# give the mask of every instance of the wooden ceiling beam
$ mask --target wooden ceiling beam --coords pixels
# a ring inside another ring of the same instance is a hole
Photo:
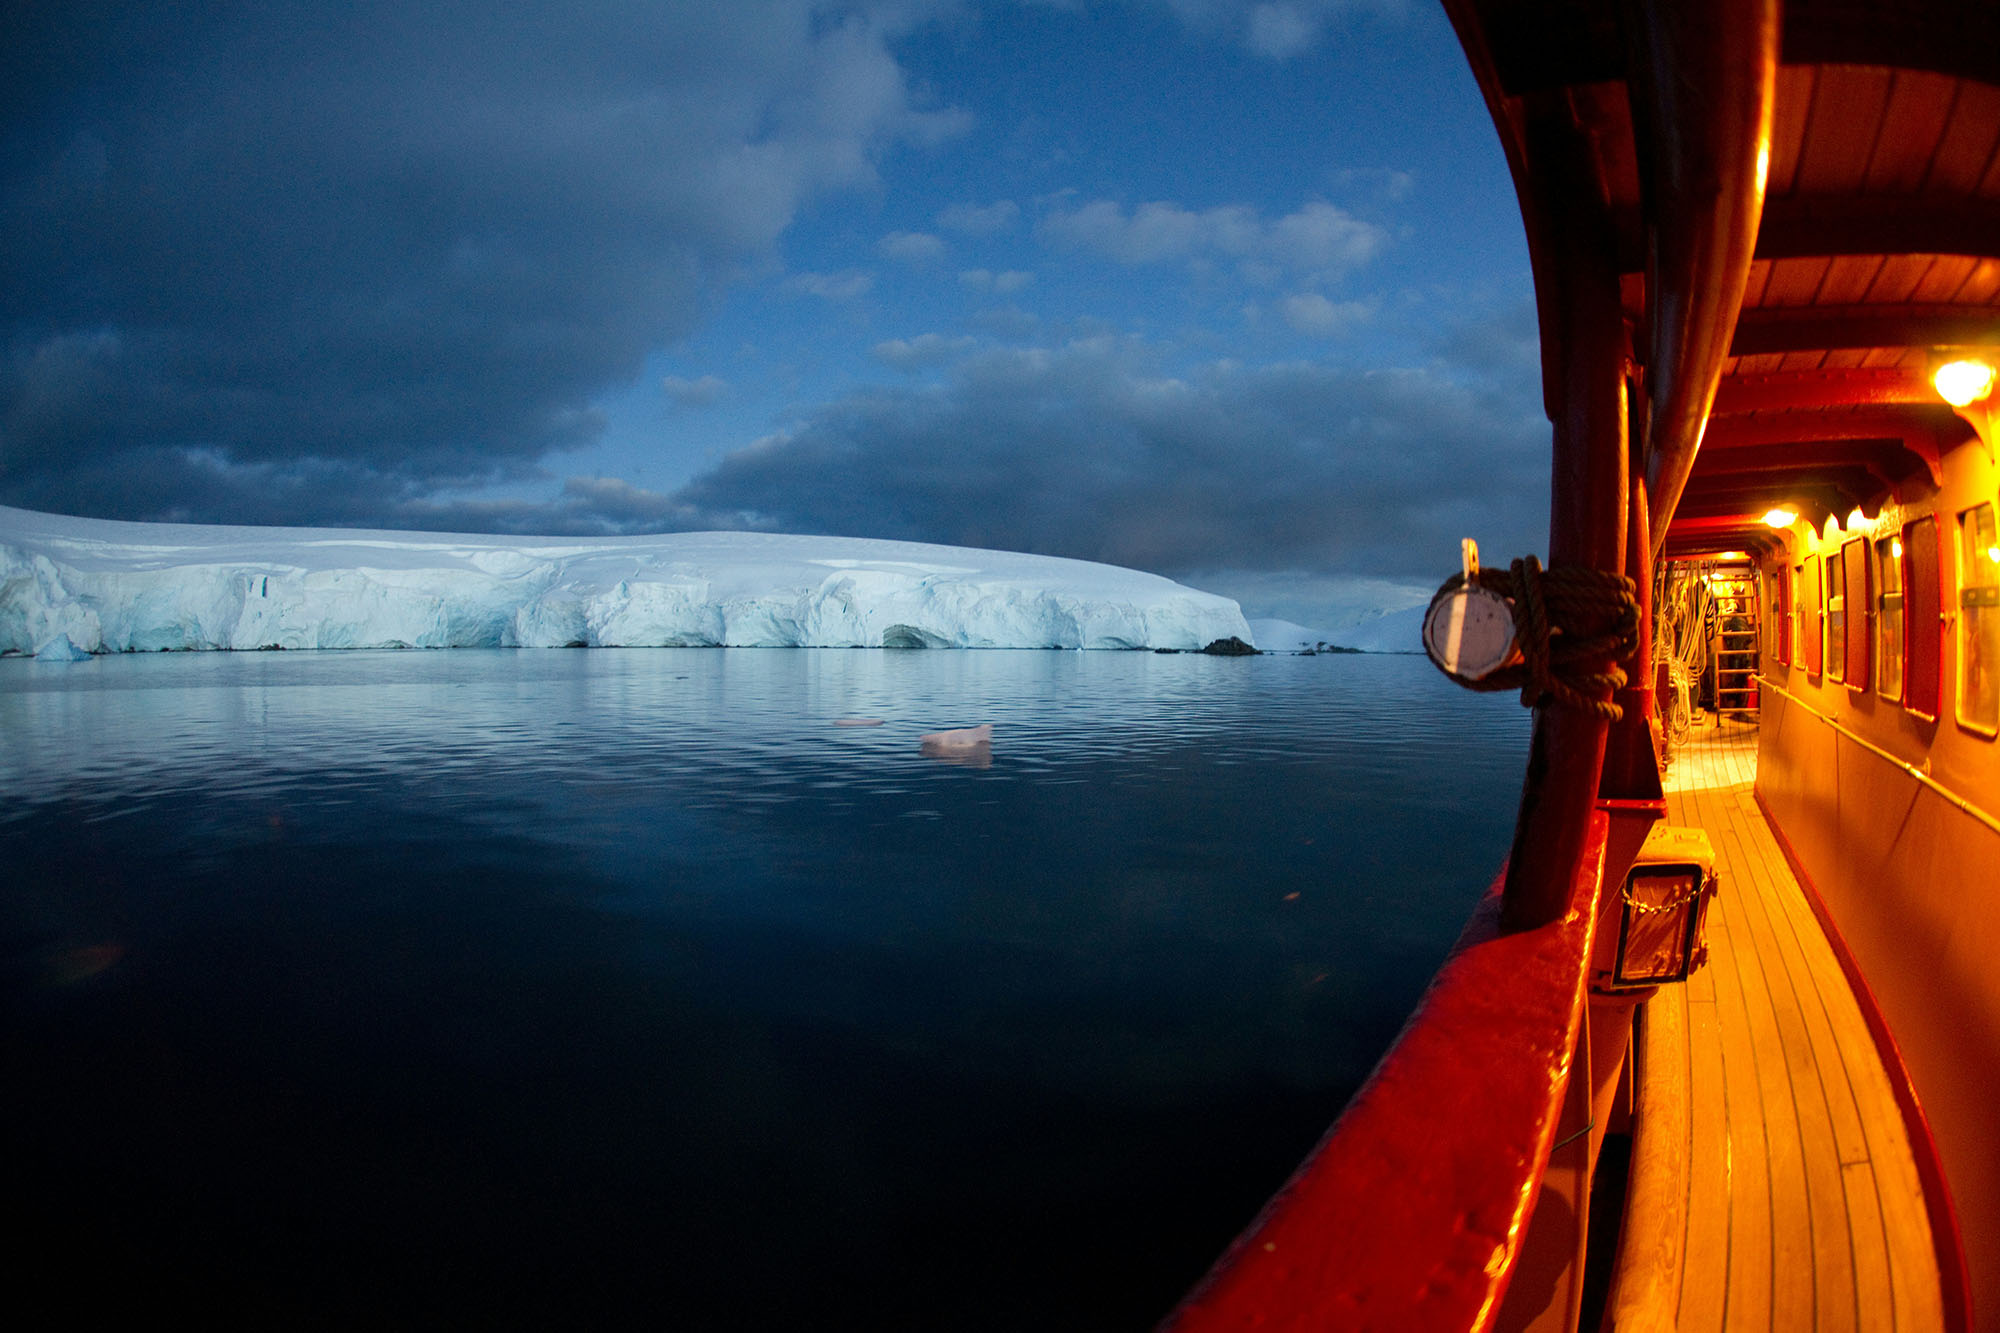
[[[2000,8],[1947,3],[1942,0],[1899,0],[1895,6],[1862,6],[1850,0],[1787,0],[1782,33],[1782,58],[1786,64],[1846,64],[1921,70],[2000,85]]]
[[[1891,479],[1866,462],[1813,461],[1797,467],[1770,466],[1748,467],[1738,471],[1698,473],[1690,479],[1688,491],[1711,499],[1735,493],[1760,493],[1773,487],[1782,488],[1789,485],[1825,488],[1858,501],[1872,494],[1886,494],[1892,487]]]
[[[1788,0],[1783,12],[1779,58],[1787,65],[1836,64],[1912,69],[2000,85],[2000,6],[1988,9],[1937,0],[1900,0],[1895,8],[1857,6],[1850,0]],[[1616,8],[1589,0],[1548,0],[1530,7],[1515,0],[1473,0],[1460,6],[1476,14],[1500,87],[1510,96],[1625,78],[1628,54],[1618,26]]]
[[[1703,448],[1784,443],[1806,440],[1898,439],[1906,442],[1914,435],[1960,443],[1967,432],[1948,406],[1936,399],[1929,403],[1901,403],[1817,411],[1807,410],[1711,417]]]
[[[1925,474],[1924,460],[1904,450],[1899,442],[1885,441],[1873,444],[1846,441],[1817,444],[1758,446],[1702,453],[1688,487],[1706,489],[1755,477],[1797,476],[1807,480],[1825,480],[1837,475],[1850,478],[1865,489],[1889,493],[1910,477]]]
[[[1678,527],[1669,532],[1663,554],[1664,559],[1685,559],[1716,555],[1723,552],[1741,550],[1760,560],[1782,544],[1773,532],[1759,523],[1752,527],[1729,523],[1723,523],[1717,526],[1684,530]]]
[[[1927,403],[1904,403],[1851,409],[1776,411],[1748,415],[1712,416],[1703,443],[1702,459],[1737,448],[1798,444],[1817,445],[1839,441],[1868,441],[1895,442],[1927,470],[1932,487],[1942,487],[1942,454],[1971,436],[1969,428],[1943,402],[1934,400]]]
[[[2000,201],[1959,197],[1845,196],[1767,197],[1755,249],[1758,260],[1848,255],[1941,254],[2000,258]]]
[[[1758,518],[1777,505],[1809,501],[1829,513],[1843,517],[1857,509],[1870,516],[1879,513],[1883,505],[1894,497],[1893,487],[1862,468],[1815,469],[1804,473],[1760,473],[1691,482],[1683,502],[1691,515],[1724,513]]]
[[[1799,351],[1869,348],[1919,348],[2000,344],[2000,307],[1956,304],[1863,305],[1746,308],[1740,312],[1730,347],[1732,357]]]
[[[1855,504],[1852,498],[1816,488],[1772,488],[1756,496],[1748,493],[1728,498],[1689,504],[1684,515],[1677,511],[1674,527],[1669,529],[1669,539],[1675,529],[1709,520],[1713,526],[1729,526],[1746,530],[1761,524],[1762,516],[1769,510],[1780,506],[1791,509],[1816,528],[1823,528],[1829,519],[1845,516],[1858,506],[1868,513],[1868,507]]]
[[[1725,378],[1718,391],[1712,412],[1718,416],[1770,411],[1792,411],[1856,406],[1933,405],[1941,402],[1927,378],[1917,370],[1901,367],[1882,369],[1854,369],[1787,372],[1759,375],[1733,375]]]

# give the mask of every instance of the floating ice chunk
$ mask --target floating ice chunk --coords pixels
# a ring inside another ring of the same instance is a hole
[[[77,646],[66,633],[59,633],[35,650],[34,655],[37,660],[59,662],[74,662],[90,660],[92,654]]]
[[[982,766],[990,761],[993,728],[989,722],[968,728],[944,730],[925,734],[920,737],[921,752],[929,757],[958,762],[978,763]]]
[[[837,719],[832,724],[837,727],[874,727],[883,725],[883,719],[875,718],[850,717]]]

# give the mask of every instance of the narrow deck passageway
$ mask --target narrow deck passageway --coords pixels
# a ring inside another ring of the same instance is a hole
[[[1641,1115],[1651,1100],[1646,1088],[1664,1079],[1674,1092],[1659,1103],[1685,1122],[1687,1203],[1675,1325],[1683,1333],[1724,1329],[1938,1329],[1942,1321],[1938,1274],[1927,1215],[1904,1121],[1862,1013],[1831,948],[1754,799],[1756,724],[1709,719],[1677,750],[1665,781],[1670,821],[1705,828],[1716,853],[1722,889],[1708,916],[1709,963],[1684,986],[1664,988],[1642,1013]]]

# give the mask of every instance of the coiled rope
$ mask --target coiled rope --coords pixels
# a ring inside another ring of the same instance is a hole
[[[1483,692],[1519,689],[1523,706],[1538,707],[1552,703],[1587,711],[1616,722],[1622,717],[1622,707],[1602,696],[1625,686],[1628,675],[1617,664],[1637,652],[1640,621],[1635,582],[1624,575],[1580,566],[1560,566],[1544,569],[1533,555],[1514,560],[1508,569],[1482,568],[1472,574],[1473,583],[1509,600],[1520,662],[1503,666],[1478,680],[1447,671],[1446,675],[1464,687]],[[1448,577],[1432,600],[1430,612],[1467,582],[1463,573]],[[1612,659],[1609,670],[1591,670],[1586,664]]]

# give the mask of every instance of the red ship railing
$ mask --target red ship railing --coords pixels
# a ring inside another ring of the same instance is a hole
[[[1607,816],[1592,814],[1566,912],[1544,927],[1502,933],[1500,882],[1487,894],[1396,1043],[1313,1154],[1163,1326],[1174,1333],[1345,1329],[1482,1330],[1495,1326],[1560,1129],[1576,1116],[1572,1079],[1583,1024],[1585,981],[1607,841]]]

